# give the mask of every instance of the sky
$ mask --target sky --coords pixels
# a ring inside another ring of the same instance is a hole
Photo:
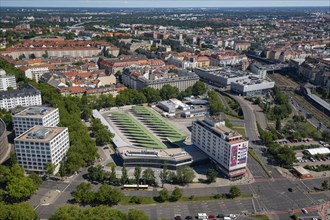
[[[0,7],[14,6],[15,7],[101,7],[105,8],[118,7],[290,7],[294,6],[298,7],[317,6],[326,6],[330,7],[330,0],[284,0],[230,0],[185,0],[142,0],[144,1],[136,0],[121,0],[123,1],[115,0],[0,0]]]

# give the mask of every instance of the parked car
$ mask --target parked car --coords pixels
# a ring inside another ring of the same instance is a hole
[[[210,219],[213,219],[217,217],[213,214],[211,214],[207,217]]]
[[[307,214],[308,214],[308,211],[304,208],[301,209],[302,213]]]
[[[288,188],[289,193],[290,192],[293,192],[293,189],[292,188]]]
[[[186,216],[185,219],[193,219],[193,217],[191,216]]]
[[[177,214],[175,214],[175,218],[173,219],[178,220],[182,220],[181,215]]]

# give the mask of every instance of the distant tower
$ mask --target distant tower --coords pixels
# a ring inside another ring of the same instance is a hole
[[[181,34],[179,34],[179,40],[181,41],[183,39],[183,35]]]

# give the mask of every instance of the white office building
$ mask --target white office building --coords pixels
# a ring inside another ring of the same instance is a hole
[[[272,89],[275,85],[275,82],[271,81],[264,80],[258,79],[253,79],[251,76],[251,78],[234,82],[231,83],[231,89],[233,92],[243,96],[252,96],[261,95],[266,93]]]
[[[17,87],[16,83],[16,79],[14,75],[6,75],[6,72],[2,69],[0,69],[0,91],[7,91],[8,87],[11,87],[12,89],[16,89]]]
[[[14,141],[16,154],[18,163],[21,165],[26,172],[36,172],[42,174],[46,173],[46,167],[47,163],[52,163],[56,167],[54,173],[58,172],[60,165],[60,163],[65,156],[69,148],[69,139],[68,128],[62,127],[51,127],[35,126],[21,135],[17,137]]]
[[[45,107],[42,106],[38,107],[31,107],[27,108],[20,112],[14,115],[13,116],[13,125],[16,137],[22,134],[28,130],[36,125],[40,125],[48,127],[56,127],[59,123],[59,112],[57,108]]]
[[[27,107],[31,106],[40,105],[42,104],[41,93],[40,91],[28,84],[24,84],[24,85],[15,90],[11,91],[0,91],[0,109],[4,109],[8,110],[13,109],[17,107]]]
[[[219,122],[219,120],[214,118],[207,117],[203,120],[198,120],[193,122],[192,127],[192,142],[200,149],[209,156],[211,160],[215,163],[218,169],[225,174],[228,178],[232,180],[241,178],[246,172],[247,159],[248,155],[248,141],[243,139],[242,135],[232,130],[225,126],[224,122]]]

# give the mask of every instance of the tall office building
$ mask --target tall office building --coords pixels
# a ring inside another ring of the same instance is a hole
[[[57,108],[46,107],[40,106],[42,107],[31,107],[27,108],[20,112],[14,115],[13,116],[13,125],[16,137],[17,136],[18,136],[25,132],[36,125],[40,125],[48,127],[54,127],[58,125],[59,123],[59,112]]]
[[[210,157],[211,161],[215,162],[218,169],[222,172],[230,179],[238,179],[242,177],[246,172],[247,159],[248,153],[248,141],[243,139],[242,135],[232,130],[225,126],[224,122],[219,122],[219,120],[215,118],[208,117],[203,120],[198,120],[193,122],[192,127],[192,142]]]
[[[61,162],[65,156],[69,148],[69,139],[68,128],[62,127],[51,127],[35,126],[21,135],[15,138],[14,142],[17,159],[18,162],[23,168],[26,172],[36,172],[42,174],[47,173],[46,164],[51,163],[56,166],[54,173],[58,172]]]

